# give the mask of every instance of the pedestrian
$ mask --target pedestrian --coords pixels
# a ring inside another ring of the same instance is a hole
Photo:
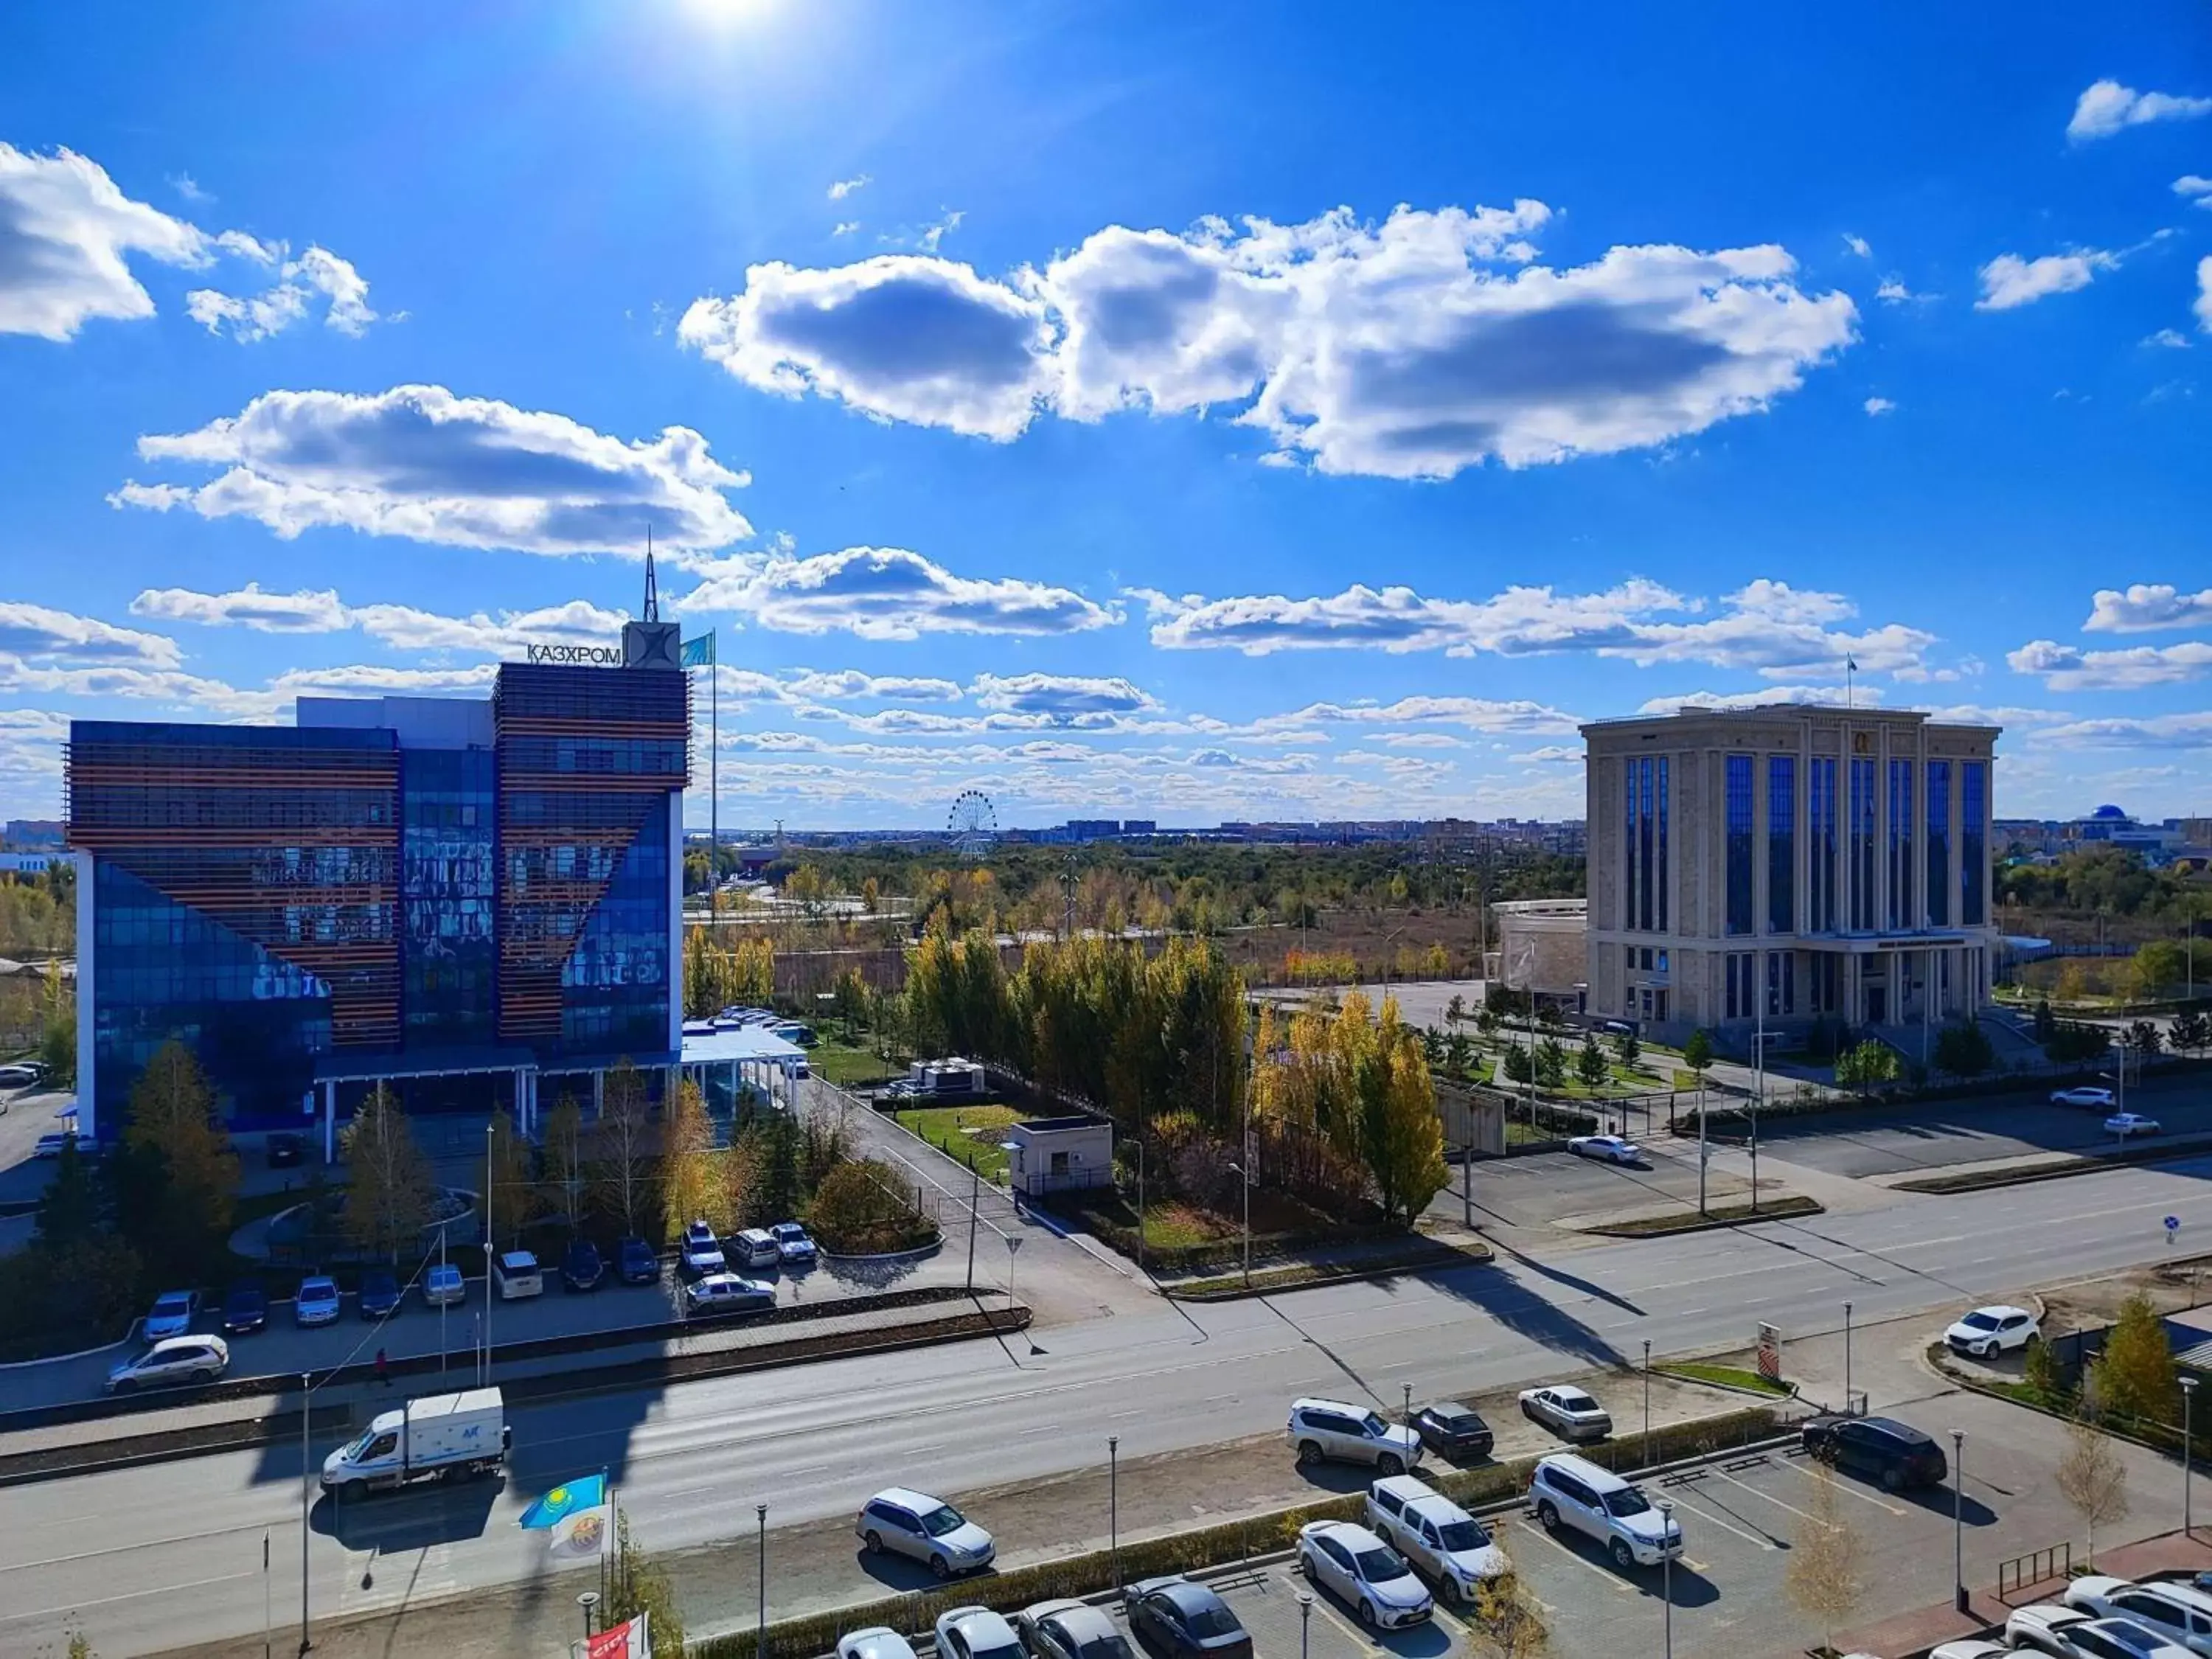
[[[388,1360],[386,1350],[380,1346],[375,1355],[374,1364],[375,1381],[388,1389],[391,1385]]]

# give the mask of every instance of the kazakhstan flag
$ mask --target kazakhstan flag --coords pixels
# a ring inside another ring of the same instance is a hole
[[[519,1522],[523,1528],[551,1528],[573,1511],[599,1507],[606,1502],[606,1483],[604,1474],[596,1474],[556,1486],[526,1510]]]
[[[680,663],[684,669],[715,665],[715,634],[712,631],[682,643]]]

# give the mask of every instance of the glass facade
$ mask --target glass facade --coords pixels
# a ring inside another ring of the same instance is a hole
[[[1960,763],[1960,922],[1970,927],[1986,924],[1985,869],[1988,812],[1986,763],[1976,760]]]
[[[1669,761],[1662,757],[1628,757],[1624,763],[1624,930],[1631,931],[1668,930],[1669,878],[1668,833]]]
[[[1949,925],[1951,780],[1949,761],[1930,760],[1926,768],[1925,869],[1927,921],[1933,927]]]
[[[1768,758],[1767,785],[1768,805],[1767,851],[1768,878],[1768,932],[1787,933],[1796,931],[1795,882],[1796,774],[1795,757],[1778,755]]]
[[[1807,931],[1824,933],[1835,931],[1838,925],[1836,898],[1838,831],[1837,760],[1826,757],[1813,757],[1808,763],[1808,877]]]
[[[670,873],[667,813],[656,813],[628,848],[563,968],[562,1046],[569,1054],[634,1054],[657,1051],[666,1047],[672,963],[667,921]]]
[[[1887,928],[1909,931],[1918,925],[1912,897],[1914,883],[1913,834],[1913,763],[1908,760],[1893,759],[1888,763],[1888,788],[1886,842],[1887,884],[1886,910]]]
[[[1730,935],[1751,933],[1754,930],[1753,848],[1754,814],[1753,757],[1745,754],[1725,757],[1725,930]]]
[[[1875,836],[1876,832],[1875,764],[1871,759],[1854,758],[1849,764],[1850,799],[1848,807],[1848,925],[1850,931],[1871,932],[1875,926]]]
[[[495,1042],[495,943],[494,932],[495,797],[493,756],[487,749],[404,750],[401,768],[401,896],[403,915],[403,1017],[408,1045],[477,1045]]]

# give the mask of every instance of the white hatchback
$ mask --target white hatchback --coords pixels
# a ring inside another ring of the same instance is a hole
[[[2039,1328],[2033,1316],[2026,1310],[2008,1305],[1993,1305],[1972,1310],[1947,1329],[1944,1339],[1951,1350],[1982,1358],[2015,1348],[2022,1348],[2039,1338]]]
[[[2054,1091],[2049,1098],[2053,1104],[2086,1109],[2110,1110],[2116,1104],[2113,1091],[2097,1086],[2076,1086]]]
[[[1298,1567],[1311,1581],[1327,1588],[1355,1609],[1361,1623],[1371,1629],[1393,1629],[1423,1622],[1432,1617],[1433,1603],[1426,1588],[1401,1556],[1367,1528],[1343,1522],[1318,1521],[1301,1528],[1298,1547]]]

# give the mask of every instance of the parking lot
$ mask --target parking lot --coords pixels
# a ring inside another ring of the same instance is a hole
[[[1623,1167],[1559,1152],[1476,1161],[1473,1172],[1473,1200],[1477,1224],[1493,1219],[1512,1226],[1542,1227],[1568,1218],[1648,1209],[1668,1201],[1694,1206],[1699,1192],[1696,1144],[1662,1138],[1656,1143],[1637,1140],[1646,1154],[1642,1167]],[[1730,1201],[1748,1194],[1748,1183],[1715,1167],[1709,1170],[1708,1202]],[[1431,1212],[1455,1220],[1462,1215],[1463,1170],[1455,1166],[1449,1188],[1431,1201]],[[1762,1174],[1761,1194],[1770,1190],[1771,1182]]]
[[[1784,1580],[1793,1542],[1805,1524],[1823,1474],[1801,1455],[1779,1451],[1729,1459],[1650,1484],[1647,1495],[1674,1503],[1686,1548],[1672,1571],[1674,1652],[1683,1659],[1759,1659],[1801,1651],[1822,1633],[1788,1601]],[[2053,1480],[2063,1437],[2052,1419],[1978,1395],[1948,1395],[1894,1413],[1936,1437],[1951,1456],[1950,1428],[1965,1429],[1965,1485],[1959,1527],[1968,1584],[1993,1585],[2001,1560],[2069,1540],[2081,1551],[2081,1527]],[[1518,1511],[1492,1524],[1546,1612],[1555,1653],[1595,1656],[1658,1653],[1666,1615],[1658,1569],[1618,1572],[1595,1543],[1547,1534]],[[1953,1590],[1954,1487],[1891,1495],[1869,1481],[1837,1477],[1837,1504],[1862,1540],[1868,1595],[1857,1613],[1838,1631],[1949,1600]],[[1309,1659],[1436,1659],[1481,1653],[1458,1612],[1442,1607],[1430,1626],[1370,1638],[1346,1608],[1316,1593],[1305,1652]],[[1252,1633],[1261,1659],[1296,1659],[1301,1652],[1297,1591],[1309,1588],[1290,1563],[1218,1580],[1216,1586]],[[2130,1516],[2116,1532],[2131,1539],[2179,1528],[2182,1500],[2179,1468],[2125,1443],[2114,1445],[2129,1474]]]

